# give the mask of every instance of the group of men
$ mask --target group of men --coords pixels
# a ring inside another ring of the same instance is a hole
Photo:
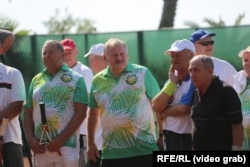
[[[161,90],[154,76],[147,67],[129,62],[129,57],[127,45],[124,41],[114,38],[109,39],[106,43],[93,45],[85,56],[89,58],[90,68],[77,60],[78,50],[76,43],[71,39],[64,39],[60,41],[52,40],[46,40],[42,48],[42,59],[45,69],[33,77],[26,97],[24,84],[22,76],[18,70],[0,63],[0,90],[7,96],[1,101],[0,116],[0,124],[5,117],[9,120],[6,132],[3,137],[3,161],[6,166],[21,166],[22,156],[22,149],[21,132],[17,121],[22,109],[23,102],[26,101],[24,116],[24,127],[28,143],[34,155],[34,165],[38,167],[76,167],[80,166],[94,167],[118,167],[137,166],[152,167],[152,151],[162,150],[241,150],[243,137],[241,102],[239,96],[233,88],[234,84],[233,76],[238,72],[229,63],[212,56],[215,33],[210,33],[204,30],[197,30],[191,35],[189,40],[185,39],[175,41],[165,53],[171,56],[171,64],[169,70],[169,78]],[[20,156],[14,156],[18,161],[8,160],[14,154],[8,150],[12,150]],[[9,37],[14,37],[10,32],[1,31],[0,36],[7,33]],[[158,125],[159,135],[155,132]],[[7,50],[0,49],[1,54]],[[2,47],[5,40],[1,40]]]
[[[242,145],[242,119],[241,104],[238,96],[233,88],[234,82],[233,77],[237,72],[233,66],[227,62],[219,59],[212,56],[214,48],[214,44],[213,37],[217,34],[208,32],[204,30],[197,30],[191,35],[189,40],[185,39],[176,41],[172,45],[165,53],[171,56],[171,65],[169,71],[169,78],[163,88],[155,97],[152,102],[154,111],[159,113],[162,122],[159,123],[160,135],[159,145],[164,142],[165,149],[172,151],[175,150],[223,150],[240,149]]]

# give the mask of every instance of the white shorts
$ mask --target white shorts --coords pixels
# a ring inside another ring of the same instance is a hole
[[[45,153],[39,154],[35,154],[34,157],[34,166],[37,167],[78,167],[78,161],[77,157],[75,160],[70,160],[66,158],[64,158],[64,156],[59,154],[58,152],[52,152],[46,151]]]

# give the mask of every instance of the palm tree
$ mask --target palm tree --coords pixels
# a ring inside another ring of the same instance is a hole
[[[163,7],[161,19],[159,27],[160,30],[160,28],[169,27],[173,27],[174,25],[174,20],[176,13],[177,1],[179,0],[162,0],[164,1],[164,5]]]
[[[225,27],[226,25],[224,21],[223,21],[221,17],[220,17],[218,22],[215,21],[209,18],[204,18],[204,20],[202,20],[210,26],[208,27]],[[193,29],[197,29],[201,27],[196,23],[192,21],[185,21],[184,24],[185,25]],[[241,22],[244,17],[245,17],[245,13],[241,14],[239,14],[235,21],[234,26],[238,26],[241,25]]]

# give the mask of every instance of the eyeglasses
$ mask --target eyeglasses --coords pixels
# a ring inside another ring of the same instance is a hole
[[[213,45],[215,41],[211,40],[212,41],[205,41],[197,43],[203,45],[201,46],[206,46]]]

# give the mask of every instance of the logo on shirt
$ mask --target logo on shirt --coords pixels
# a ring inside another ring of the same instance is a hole
[[[61,80],[64,82],[70,82],[72,79],[72,75],[70,74],[64,74],[61,76]]]
[[[137,81],[137,79],[136,75],[129,75],[126,80],[126,83],[130,85],[134,85]]]

